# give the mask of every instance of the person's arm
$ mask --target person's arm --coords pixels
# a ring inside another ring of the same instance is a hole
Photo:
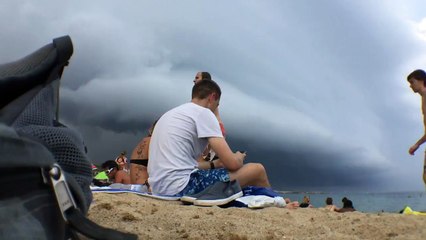
[[[222,123],[222,121],[220,117],[219,111],[219,107],[217,107],[214,112],[214,114],[216,117],[219,123]]]
[[[217,107],[214,112],[215,115],[219,123],[223,137],[225,138],[226,136],[226,131],[224,127],[224,125],[220,117],[219,111],[219,107]]]
[[[216,160],[216,161],[220,161],[219,163],[223,165],[223,167],[231,171],[235,171],[239,169],[243,166],[243,162],[246,155],[243,153],[239,152],[233,153],[224,138],[220,137],[212,137],[207,139],[209,143],[211,148],[220,158],[220,160]]]
[[[414,155],[415,151],[425,142],[426,142],[426,134],[424,134],[414,145],[410,147],[409,152],[410,155]]]

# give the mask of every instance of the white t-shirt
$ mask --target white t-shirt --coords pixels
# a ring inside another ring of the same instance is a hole
[[[165,113],[157,122],[151,140],[149,150],[149,160],[148,165],[149,183],[154,194],[165,195],[174,195],[183,190],[188,183],[191,172],[198,166],[197,160],[207,145],[209,137],[223,137],[218,121],[212,111],[206,108],[191,102],[177,107]]]

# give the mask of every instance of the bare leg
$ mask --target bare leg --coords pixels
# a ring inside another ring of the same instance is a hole
[[[294,201],[292,202],[287,203],[286,207],[285,205],[285,208],[290,209],[295,209],[299,207],[299,203],[297,201]]]
[[[247,163],[249,164],[244,164],[241,168],[234,172],[231,172],[230,175],[231,180],[237,179],[242,187],[249,186],[270,187],[270,184],[267,176],[266,171],[263,165],[258,163]]]
[[[425,182],[425,188],[426,186],[426,151],[425,153],[424,164],[423,178],[424,184]]]

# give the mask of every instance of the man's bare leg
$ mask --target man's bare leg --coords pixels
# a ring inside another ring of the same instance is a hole
[[[240,169],[234,172],[231,172],[230,175],[231,180],[237,179],[242,187],[249,186],[270,187],[270,184],[267,176],[266,171],[263,165],[258,163],[248,163],[243,165]]]

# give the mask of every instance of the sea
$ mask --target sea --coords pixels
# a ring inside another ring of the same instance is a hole
[[[346,197],[352,201],[355,209],[358,211],[368,213],[376,213],[381,212],[398,213],[407,206],[416,211],[422,211],[426,212],[426,192],[422,191],[416,192],[396,192],[374,193],[369,192],[365,193],[332,192],[328,193],[324,192],[289,192],[277,191],[284,197],[289,198],[293,201],[297,201],[302,202],[304,196],[310,197],[312,207],[321,207],[325,206],[325,201],[327,197],[331,197],[333,200],[333,204],[338,207],[342,207],[342,198]]]

